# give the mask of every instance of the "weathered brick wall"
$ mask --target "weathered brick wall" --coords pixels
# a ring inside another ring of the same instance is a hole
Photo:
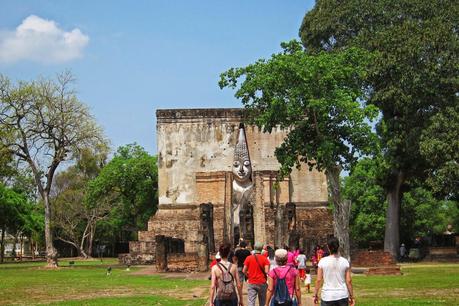
[[[178,206],[174,205],[161,205],[155,215],[151,217],[148,226],[148,231],[139,232],[139,241],[154,241],[156,235],[162,235],[173,238],[183,239],[185,242],[185,252],[196,252],[196,242],[202,239],[199,234],[200,223],[199,214],[199,206],[197,205]]]
[[[125,254],[119,254],[118,256],[118,260],[120,264],[129,265],[151,265],[155,263],[155,258],[154,254],[135,254],[127,253]]]
[[[224,239],[224,234],[223,236],[224,230],[224,221],[223,223],[224,215],[224,206],[222,205],[217,205],[219,206],[214,206],[214,220],[213,222],[214,232],[215,250],[218,250],[219,246],[223,243]]]
[[[352,252],[351,257],[353,266],[369,267],[382,266],[386,266],[395,265],[396,263],[392,255],[388,252],[381,250],[376,250],[372,251],[368,250],[359,250]]]
[[[168,271],[173,272],[179,272],[177,271],[184,272],[195,271],[197,268],[198,258],[198,254],[196,253],[187,253],[183,254],[168,254]]]
[[[155,254],[155,243],[152,241],[130,241],[129,244],[129,250],[131,254]]]

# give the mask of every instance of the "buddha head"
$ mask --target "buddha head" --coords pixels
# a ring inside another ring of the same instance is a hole
[[[238,140],[235,148],[233,165],[232,170],[235,180],[240,183],[251,182],[251,178],[252,170],[247,143],[246,140],[244,127],[241,123],[239,130]]]

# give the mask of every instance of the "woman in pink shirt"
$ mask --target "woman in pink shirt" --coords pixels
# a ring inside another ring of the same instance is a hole
[[[278,267],[270,271],[268,275],[268,286],[267,293],[266,302],[265,306],[269,306],[275,304],[271,300],[275,294],[274,290],[275,290],[277,280],[285,278],[285,282],[288,289],[289,295],[292,299],[294,305],[301,306],[301,301],[300,280],[298,274],[298,272],[294,266],[287,264],[288,256],[287,250],[283,249],[279,249],[275,251],[275,259]]]
[[[298,256],[299,252],[299,250],[291,250],[288,248],[286,248],[288,256],[287,259],[287,264],[290,265],[295,266],[296,264],[296,257]]]

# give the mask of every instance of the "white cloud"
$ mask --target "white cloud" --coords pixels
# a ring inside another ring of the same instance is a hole
[[[12,63],[23,60],[28,60],[43,63],[59,63],[69,61],[81,57],[83,50],[89,41],[89,37],[83,33],[77,28],[67,32],[60,28],[54,21],[43,19],[35,15],[31,15],[22,21],[22,23],[13,31],[0,31],[0,63]]]

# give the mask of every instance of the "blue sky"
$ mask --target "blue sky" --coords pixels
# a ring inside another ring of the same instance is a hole
[[[298,37],[298,30],[305,12],[313,7],[314,1],[123,1],[10,1],[0,0],[0,72],[14,80],[25,79],[29,80],[41,75],[49,77],[69,68],[77,79],[76,86],[80,100],[87,104],[110,140],[113,148],[129,143],[137,142],[153,154],[156,150],[155,125],[155,110],[162,108],[198,108],[241,107],[240,102],[234,98],[231,90],[220,90],[217,84],[220,73],[231,67],[244,66],[278,51],[280,42]],[[21,29],[26,32],[35,27],[41,28],[41,35],[31,37],[22,35]]]

